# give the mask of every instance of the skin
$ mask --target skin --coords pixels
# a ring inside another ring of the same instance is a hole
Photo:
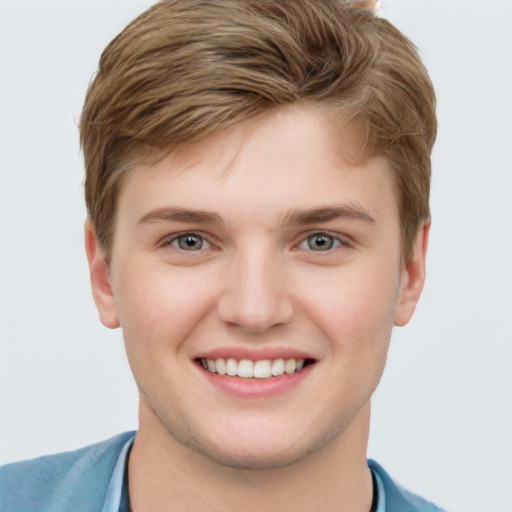
[[[366,512],[371,504],[371,479],[366,463],[371,396],[381,378],[393,325],[405,325],[411,318],[423,287],[429,224],[419,229],[411,260],[403,262],[398,209],[389,170],[383,158],[357,159],[359,143],[351,127],[334,131],[315,109],[296,106],[278,110],[167,157],[155,166],[137,169],[127,180],[119,196],[110,265],[96,239],[93,227],[88,221],[85,235],[94,298],[103,324],[111,328],[122,326],[128,358],[140,392],[140,426],[129,461],[130,500],[134,510],[167,511],[170,503],[180,503],[180,510],[308,510]],[[270,396],[236,396],[212,384],[210,377],[197,363],[197,358],[216,350],[249,352],[258,356],[281,351],[300,351],[315,361],[296,385]],[[196,250],[186,250],[184,234],[193,234]],[[182,214],[183,209],[209,213],[207,218]]]

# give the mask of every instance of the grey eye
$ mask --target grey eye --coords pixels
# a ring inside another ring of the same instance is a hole
[[[325,251],[329,250],[333,248],[335,244],[335,240],[332,236],[324,234],[315,234],[307,238],[307,245],[309,249],[316,251]]]
[[[180,249],[187,251],[197,251],[203,248],[204,243],[204,239],[200,236],[195,234],[185,234],[177,237],[174,241]]]

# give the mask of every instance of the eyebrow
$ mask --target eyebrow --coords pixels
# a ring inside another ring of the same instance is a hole
[[[376,224],[375,220],[365,208],[357,204],[347,204],[345,205],[338,205],[321,207],[317,207],[293,210],[285,214],[282,220],[283,224],[290,227],[311,224],[326,222],[341,219],[345,219],[362,221],[369,224]]]
[[[359,220],[369,224],[375,224],[375,220],[364,207],[356,204],[349,204],[345,205],[341,205],[318,207],[293,209],[284,214],[280,220],[280,224],[290,227],[326,222],[339,219]],[[138,224],[149,224],[164,221],[175,221],[208,225],[223,225],[223,220],[217,213],[204,210],[191,209],[180,207],[165,207],[150,211],[139,219]]]
[[[166,207],[154,210],[144,215],[139,219],[138,224],[148,224],[163,221],[177,221],[210,225],[218,225],[222,224],[222,218],[216,213],[203,210],[190,209],[179,207]]]

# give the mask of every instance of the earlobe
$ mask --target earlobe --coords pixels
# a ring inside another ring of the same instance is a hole
[[[97,239],[92,222],[88,219],[85,223],[84,230],[85,242],[85,246],[89,267],[92,292],[93,298],[99,314],[100,320],[106,327],[113,329],[117,328],[120,324],[116,309],[109,273],[109,265],[106,259],[105,254]]]
[[[406,325],[412,317],[424,286],[426,271],[425,267],[428,244],[429,234],[431,223],[429,219],[417,232],[414,244],[412,256],[402,270],[400,288],[398,296],[394,319],[394,325],[399,326]]]

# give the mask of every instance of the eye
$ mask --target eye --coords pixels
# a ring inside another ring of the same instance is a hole
[[[170,244],[184,251],[198,251],[202,249],[209,248],[210,244],[201,236],[197,234],[193,233],[187,233],[178,236],[171,240]]]
[[[331,235],[324,233],[316,233],[306,238],[300,245],[300,248],[307,249],[319,252],[325,252],[342,245],[342,242],[337,238]]]

